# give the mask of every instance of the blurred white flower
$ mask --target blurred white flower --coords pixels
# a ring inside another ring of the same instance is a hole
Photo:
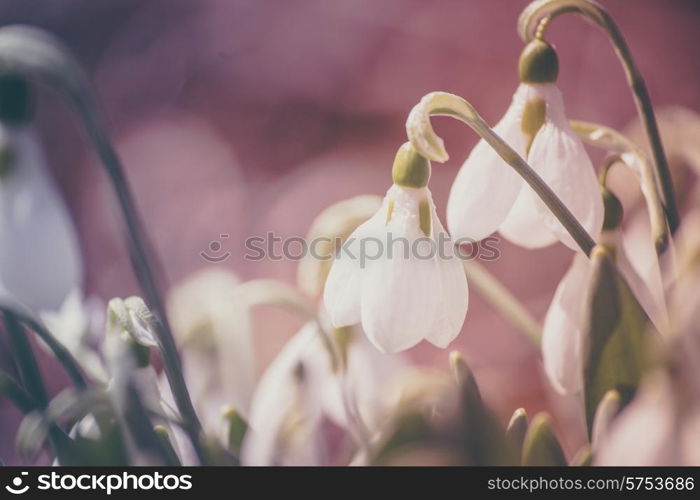
[[[196,272],[177,285],[168,296],[167,309],[173,331],[181,349],[184,374],[195,406],[206,427],[219,425],[221,421],[221,407],[232,404],[243,416],[247,414],[255,382],[255,369],[251,319],[247,308],[238,294],[239,279],[232,273],[219,267]]]
[[[0,292],[8,294],[35,311],[60,310],[70,293],[82,289],[83,270],[78,239],[70,215],[50,175],[39,141],[31,128],[25,126],[14,128],[0,125],[0,141],[4,148],[9,148],[9,167],[5,169],[0,177],[0,238],[4,242],[0,247]]]
[[[560,90],[554,83],[521,83],[514,95],[511,105],[494,129],[519,155],[526,159],[594,239],[599,235],[603,219],[603,207],[593,166],[580,139],[569,127]],[[572,238],[537,195],[482,138],[474,148],[460,170],[452,186],[447,206],[447,223],[453,237],[480,240],[497,230],[509,241],[527,248],[538,248],[548,246],[559,240],[574,250],[579,249]]]
[[[679,412],[677,397],[672,382],[665,374],[657,373],[655,377],[650,377],[640,389],[638,394],[632,402],[613,423],[605,439],[601,439],[595,458],[595,465],[606,466],[683,466],[700,465],[700,431],[700,409],[696,405],[692,413],[687,410]]]
[[[377,432],[388,417],[390,408],[399,402],[391,396],[390,389],[407,369],[407,364],[399,357],[382,354],[369,344],[365,337],[349,330],[344,332],[347,336],[344,348],[345,369],[343,373],[335,366],[316,322],[309,322],[290,340],[261,377],[251,404],[249,427],[242,449],[242,462],[246,465],[314,465],[327,464],[330,457],[321,435],[323,420],[328,419],[351,433],[357,430],[353,426],[360,425],[371,435]],[[356,410],[358,414],[349,416],[349,412]]]
[[[331,268],[324,291],[324,302],[334,326],[341,327],[361,322],[364,331],[375,346],[384,352],[390,353],[408,349],[424,339],[440,347],[446,347],[460,332],[468,306],[467,284],[461,261],[454,253],[453,243],[437,217],[430,190],[426,187],[408,187],[394,184],[388,191],[380,210],[352,233],[343,249],[339,252]]]

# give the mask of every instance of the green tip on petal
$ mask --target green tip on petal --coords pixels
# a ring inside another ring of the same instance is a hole
[[[24,124],[30,121],[33,115],[34,109],[34,104],[31,89],[25,79],[16,75],[9,74],[0,77],[0,122],[15,126]]]
[[[555,49],[548,43],[539,39],[534,39],[526,45],[520,57],[518,66],[519,78],[521,82],[533,84],[542,83],[554,83],[557,79],[559,66],[558,59]]]
[[[405,142],[399,149],[396,154],[393,165],[392,172],[393,183],[397,185],[406,187],[419,188],[427,186],[430,176],[430,162],[416,151],[410,142]]]
[[[546,102],[540,98],[527,101],[524,108],[521,123],[521,129],[527,140],[526,152],[528,153],[536,135],[546,120]]]

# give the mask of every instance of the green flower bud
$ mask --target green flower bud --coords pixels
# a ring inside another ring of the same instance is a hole
[[[613,230],[619,227],[623,219],[624,211],[621,203],[614,193],[605,187],[601,187],[601,191],[604,205],[604,215],[603,230]]]
[[[26,123],[32,118],[34,109],[34,103],[30,87],[26,80],[16,75],[6,75],[0,77],[0,121],[12,125],[21,125]]]
[[[393,165],[392,172],[392,176],[394,184],[406,187],[419,188],[427,186],[430,176],[430,164],[429,160],[419,154],[413,147],[410,142],[406,142],[398,149]]]
[[[538,39],[534,39],[526,45],[520,56],[518,68],[520,82],[533,84],[540,83],[552,83],[556,81],[558,74],[558,58],[556,52],[552,46],[543,40]]]

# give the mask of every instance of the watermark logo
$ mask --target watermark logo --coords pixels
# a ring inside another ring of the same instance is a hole
[[[208,246],[208,249],[200,252],[200,256],[206,261],[212,263],[219,263],[224,261],[230,257],[231,253],[232,252],[223,250],[223,241],[228,239],[231,235],[223,233],[219,235],[219,239],[211,241]]]
[[[29,485],[23,485],[23,477],[28,475],[28,472],[21,472],[19,476],[13,478],[11,485],[6,485],[5,488],[7,491],[15,495],[20,495],[26,493],[29,489]]]

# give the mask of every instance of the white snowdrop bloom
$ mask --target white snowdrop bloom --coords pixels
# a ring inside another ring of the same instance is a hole
[[[589,234],[596,238],[600,231],[603,218],[603,210],[594,169],[582,142],[568,124],[561,93],[555,83],[557,74],[557,60],[555,51],[543,41],[534,41],[525,48],[520,63],[520,85],[514,95],[511,105],[494,129],[516,152],[526,160],[568,208]],[[474,148],[460,170],[452,187],[447,206],[447,223],[453,237],[480,240],[498,230],[509,241],[527,248],[541,248],[552,244],[559,240],[574,250],[578,249],[574,240],[532,189],[503,160],[482,138]]]
[[[65,204],[52,180],[40,145],[34,132],[28,126],[10,127],[0,124],[0,141],[6,152],[0,178],[0,266],[0,292],[11,296],[35,311],[60,310],[71,293],[82,290],[82,263],[77,235]]]
[[[365,425],[370,433],[376,432],[389,414],[389,408],[396,402],[386,396],[390,388],[408,368],[402,358],[379,353],[364,337],[349,329],[342,331],[345,370],[342,376],[332,362],[317,323],[311,321],[301,329],[284,347],[262,376],[254,394],[249,415],[249,430],[246,434],[242,449],[242,462],[246,465],[316,465],[327,463],[328,457],[320,435],[323,419],[327,418],[341,427],[353,432],[358,416],[348,417],[348,410],[357,410],[360,420],[359,425]],[[299,380],[299,369],[304,373]]]
[[[545,372],[553,386],[560,394],[578,393],[583,387],[583,352],[585,344],[583,329],[586,322],[587,298],[589,294],[592,268],[591,261],[582,252],[577,252],[570,267],[558,285],[544,321],[542,339],[542,353]],[[606,217],[601,239],[603,244],[614,249],[615,261],[617,268],[653,324],[659,317],[658,308],[648,285],[642,280],[629,262],[621,237],[619,227],[622,217],[621,206],[616,198],[606,189],[606,206],[611,213],[610,218]]]
[[[243,414],[247,412],[256,380],[251,318],[248,310],[237,295],[237,288],[240,284],[238,277],[230,271],[217,267],[198,271],[188,276],[168,293],[167,308],[173,331],[180,347],[184,374],[196,409],[206,428],[221,422],[220,408],[225,405],[232,405]]]
[[[364,331],[375,346],[384,352],[390,353],[408,349],[424,339],[443,349],[459,334],[464,321],[468,303],[467,284],[461,261],[455,253],[453,244],[437,216],[431,193],[427,187],[430,171],[430,163],[416,152],[407,142],[398,150],[393,169],[394,185],[388,190],[380,210],[352,233],[334,261],[325,286],[324,301],[334,327],[341,327],[361,322]]]
[[[328,356],[319,340],[318,326],[313,322],[308,324],[293,337],[261,377],[252,400],[248,420],[249,427],[242,445],[241,460],[244,465],[262,466],[269,465],[321,465],[324,461],[324,452],[320,432],[322,413],[321,395],[324,376],[327,372]]]

